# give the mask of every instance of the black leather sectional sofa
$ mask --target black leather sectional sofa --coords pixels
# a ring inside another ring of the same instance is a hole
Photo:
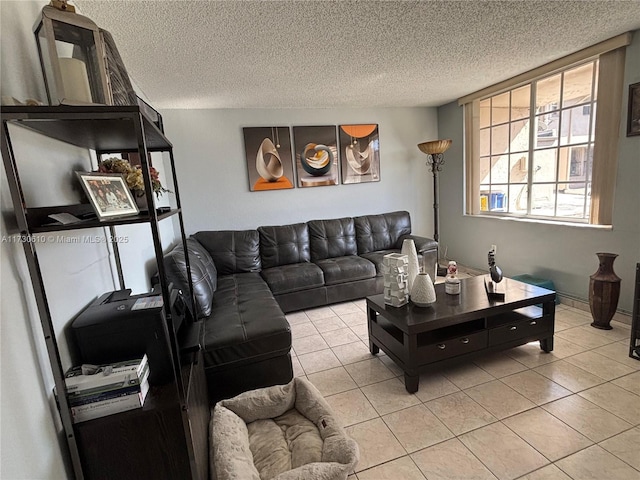
[[[262,226],[254,230],[197,232],[188,239],[187,244],[198,317],[205,321],[204,359],[211,402],[251,389],[289,382],[293,375],[290,356],[291,332],[284,313],[355,299],[382,292],[383,286],[381,267],[383,255],[400,251],[404,239],[412,238],[428,272],[434,271],[437,258],[437,243],[430,239],[411,235],[410,213],[402,211],[376,215],[313,221],[281,226]],[[165,268],[170,280],[178,287],[187,290],[186,266],[182,247],[178,246],[165,256]]]

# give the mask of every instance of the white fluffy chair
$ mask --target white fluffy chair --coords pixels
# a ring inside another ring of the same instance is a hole
[[[296,378],[286,385],[270,387],[249,391],[230,399],[218,402],[214,408],[210,428],[210,454],[211,476],[214,480],[344,480],[357,464],[359,453],[357,443],[349,438],[335,419],[329,406],[315,387],[307,380]]]

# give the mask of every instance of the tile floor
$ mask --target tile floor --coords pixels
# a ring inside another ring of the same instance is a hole
[[[348,434],[359,443],[361,458],[350,480],[444,480],[495,479],[562,480],[573,479],[640,480],[640,362],[628,357],[629,325],[613,321],[614,330],[604,331],[591,328],[589,313],[564,305],[557,306],[555,350],[547,355],[535,343],[478,358],[473,362],[422,374],[418,393],[410,394],[405,391],[401,370],[382,352],[375,357],[368,352],[365,300],[359,300],[287,315],[293,334],[293,363],[295,376],[305,376],[319,389],[342,422]]]

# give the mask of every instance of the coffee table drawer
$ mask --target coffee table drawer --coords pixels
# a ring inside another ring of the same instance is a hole
[[[495,328],[489,330],[488,339],[488,344],[492,346],[518,339],[541,334],[549,330],[550,323],[548,318],[538,318],[536,319],[530,319],[520,320],[502,325],[502,326]]]
[[[487,347],[487,331],[483,330],[475,333],[452,339],[447,340],[433,344],[423,346],[419,348],[421,358],[424,363],[429,363],[441,360],[455,356],[483,349]]]

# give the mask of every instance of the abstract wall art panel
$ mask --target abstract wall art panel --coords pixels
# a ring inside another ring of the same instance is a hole
[[[313,187],[331,185],[337,185],[339,181],[339,163],[336,130],[336,126],[300,126],[293,127],[294,151],[298,183],[298,187]]]
[[[347,184],[371,182],[376,182],[380,180],[379,138],[377,124],[359,124],[355,125],[339,125],[339,138],[342,178],[342,183]]]
[[[294,188],[293,163],[291,151],[291,140],[289,127],[243,127],[247,167],[250,191],[257,191],[287,189]]]

